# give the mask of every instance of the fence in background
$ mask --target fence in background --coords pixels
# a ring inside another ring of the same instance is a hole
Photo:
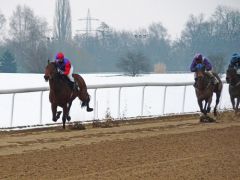
[[[144,99],[146,87],[150,87],[155,86],[164,87],[164,93],[162,105],[162,114],[164,114],[165,109],[166,95],[167,89],[168,87],[183,86],[184,88],[183,94],[183,98],[181,110],[182,114],[184,111],[186,95],[186,86],[190,86],[194,83],[192,82],[185,82],[171,83],[151,82],[142,82],[140,83],[122,83],[108,84],[92,85],[88,85],[88,89],[93,89],[94,91],[94,117],[92,118],[96,119],[96,115],[97,109],[96,111],[97,105],[97,91],[98,89],[111,88],[118,88],[118,118],[120,118],[120,114],[121,96],[121,92],[122,88],[129,87],[142,87],[141,104],[141,109],[140,116],[143,116]],[[37,124],[41,124],[42,126],[42,116],[43,96],[43,92],[45,91],[49,91],[49,87],[41,87],[37,88],[30,88],[18,89],[0,90],[0,94],[12,94],[12,98],[11,100],[12,102],[11,107],[10,126],[12,129],[13,122],[14,108],[15,98],[15,94],[20,93],[36,92],[40,92],[40,97],[39,101],[40,103],[40,107],[39,111],[40,111],[39,123],[35,123]]]

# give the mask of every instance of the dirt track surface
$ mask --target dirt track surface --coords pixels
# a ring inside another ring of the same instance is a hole
[[[117,127],[107,128],[95,128],[87,127],[86,130],[71,130],[69,129],[64,131],[59,128],[55,129],[36,130],[17,132],[0,132],[0,179],[64,179],[68,180],[79,179],[152,179],[235,179],[240,179],[240,116],[236,117],[230,112],[222,113],[216,123],[199,123],[199,116],[194,115],[153,119],[120,123]]]

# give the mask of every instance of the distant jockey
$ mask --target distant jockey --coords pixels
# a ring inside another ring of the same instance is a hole
[[[64,57],[64,54],[62,52],[58,52],[56,56],[55,63],[56,61],[57,68],[59,73],[63,75],[66,75],[70,81],[69,80],[70,86],[73,90],[75,85],[74,79],[72,75],[73,71],[73,66],[71,64],[70,60]]]
[[[207,58],[202,56],[202,54],[198,53],[194,56],[194,57],[190,68],[191,72],[196,72],[197,68],[196,68],[198,64],[200,64],[204,65],[206,72],[207,75],[209,75],[213,83],[216,84],[219,82],[218,80],[213,74],[211,70],[212,70],[212,66],[208,59]],[[196,74],[194,74],[194,77],[195,81],[194,88],[196,85]]]
[[[229,67],[235,68],[238,75],[239,77],[240,75],[240,55],[238,53],[234,53],[231,58],[230,62]]]

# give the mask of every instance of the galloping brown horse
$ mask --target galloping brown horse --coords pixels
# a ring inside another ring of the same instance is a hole
[[[229,92],[232,105],[232,106],[235,111],[236,114],[239,110],[240,98],[240,78],[237,74],[237,72],[235,68],[231,67],[230,66],[227,70],[226,75],[226,80],[229,85]]]
[[[198,101],[199,107],[200,107],[200,111],[205,115],[211,111],[211,105],[213,93],[216,93],[216,103],[214,109],[214,116],[217,116],[217,106],[219,103],[220,98],[222,90],[223,84],[222,86],[222,82],[218,75],[215,73],[213,73],[216,78],[218,79],[219,83],[214,85],[211,78],[205,71],[205,67],[204,66],[201,68],[197,69],[196,74],[196,78],[197,78],[196,82],[196,86],[195,90]],[[205,101],[204,109],[203,107],[203,101]]]
[[[87,107],[87,111],[89,112],[93,111],[93,109],[89,107],[90,97],[87,91],[87,87],[84,80],[81,76],[77,74],[73,74],[75,81],[80,89],[81,90],[75,90],[71,89],[68,83],[65,75],[62,75],[58,73],[56,63],[54,62],[49,62],[48,60],[48,65],[46,66],[45,71],[44,80],[49,81],[50,89],[49,99],[51,103],[52,115],[52,119],[55,123],[59,118],[61,113],[61,111],[57,112],[57,106],[58,106],[62,107],[63,111],[62,119],[63,125],[64,130],[65,126],[66,118],[69,122],[71,119],[70,115],[69,117],[69,113],[72,103],[72,102],[77,96],[82,102],[82,107],[85,106]]]

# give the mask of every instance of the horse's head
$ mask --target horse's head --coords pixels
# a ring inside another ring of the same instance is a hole
[[[227,83],[234,86],[238,81],[237,73],[236,69],[232,67],[228,67],[226,74],[226,79]]]
[[[55,62],[49,62],[48,60],[48,64],[45,68],[45,73],[44,77],[45,81],[51,80],[52,79],[58,74],[56,64]]]

